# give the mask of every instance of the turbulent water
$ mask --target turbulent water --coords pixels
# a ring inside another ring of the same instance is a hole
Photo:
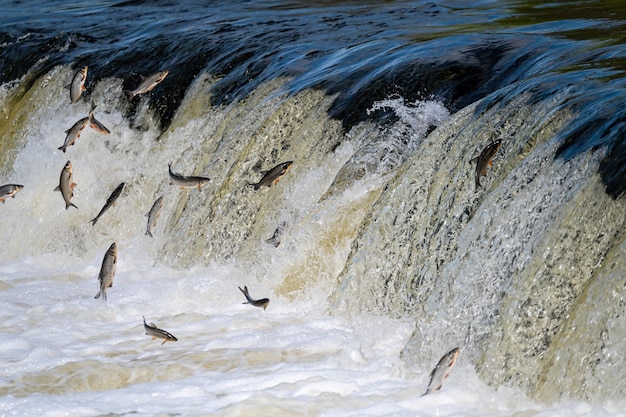
[[[481,1],[300,2],[153,2],[112,0],[101,2],[11,2],[0,5],[0,183],[25,186],[0,206],[3,231],[0,235],[0,415],[441,416],[625,415],[626,260],[626,6],[620,1],[587,2]],[[460,357],[440,391],[422,397],[438,359],[456,346]],[[104,254],[114,241],[119,249],[114,280],[105,300],[95,298]],[[69,128],[92,112],[110,134],[86,127],[73,145],[61,150]],[[168,164],[178,174],[211,178],[203,187],[182,189],[169,183]],[[68,207],[57,188],[66,162],[72,163],[73,207]],[[67,87],[77,70],[88,67],[83,97],[72,103]],[[270,187],[253,188],[272,167],[293,160],[291,168]],[[477,156],[496,139],[502,143],[476,184]],[[178,338],[164,344],[145,335],[142,316]],[[143,78],[163,69],[170,74],[150,91],[131,97]],[[164,204],[149,237],[147,212],[161,195]],[[270,298],[267,310],[244,304],[244,284],[253,298]],[[126,184],[115,204],[91,224],[119,183]]]

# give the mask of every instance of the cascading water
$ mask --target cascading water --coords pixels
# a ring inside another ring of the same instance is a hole
[[[590,154],[584,153],[567,161],[553,158],[560,143],[553,139],[575,115],[566,109],[555,112],[553,103],[528,106],[528,98],[522,94],[504,105],[495,105],[477,116],[475,105],[457,113],[442,127],[434,131],[387,186],[359,234],[333,297],[338,310],[383,312],[397,316],[415,316],[416,330],[402,356],[410,362],[429,364],[441,351],[460,345],[466,357],[471,357],[482,374],[494,383],[515,382],[531,390],[536,388],[541,378],[562,372],[557,365],[550,365],[552,349],[560,349],[551,342],[567,329],[568,316],[575,311],[585,288],[595,277],[608,254],[618,248],[624,238],[623,203],[606,195],[598,175],[588,176],[589,170],[596,171],[604,153],[600,150]],[[474,190],[474,165],[469,162],[490,140],[503,139],[503,145],[480,190]],[[553,393],[582,395],[585,390],[568,386]]]
[[[193,6],[145,33],[136,24],[117,22],[119,34],[95,21],[88,37],[79,26],[52,36],[36,26],[27,34],[3,33],[0,55],[7,63],[0,92],[0,181],[25,184],[25,189],[1,205],[0,290],[7,305],[2,332],[21,337],[5,346],[11,361],[0,387],[2,396],[59,395],[121,391],[133,398],[133,385],[163,390],[180,381],[176,395],[210,405],[210,413],[240,415],[239,397],[258,400],[261,405],[289,399],[272,411],[288,415],[301,406],[314,416],[323,413],[323,401],[298,400],[323,396],[333,407],[344,400],[364,415],[387,415],[398,407],[407,415],[425,408],[435,416],[440,404],[416,393],[412,373],[419,369],[421,382],[444,352],[461,347],[454,397],[466,410],[493,411],[462,401],[478,378],[494,387],[510,387],[543,402],[573,397],[592,403],[619,400],[624,392],[625,245],[623,87],[618,48],[598,42],[595,23],[575,20],[593,41],[549,37],[541,27],[500,17],[486,34],[476,28],[493,6],[455,9],[418,2],[393,2],[387,6],[335,5],[288,7],[281,4],[247,5],[244,12],[217,5],[229,18],[203,17]],[[181,339],[159,359],[137,345],[135,319],[152,315]],[[93,304],[98,270],[105,250],[115,240],[119,251],[118,277],[106,305]],[[58,149],[72,124],[93,109],[97,118],[112,131],[106,136],[88,128],[65,154]],[[131,99],[123,91],[133,88],[141,74],[169,67],[169,77],[150,93]],[[268,311],[252,318],[241,307],[237,285],[272,299]],[[73,163],[76,208],[66,208],[57,187],[61,170],[68,159]],[[82,65],[90,65],[85,99],[71,104],[65,85]],[[478,189],[475,185],[476,157],[493,140],[503,140]],[[203,188],[182,190],[168,183],[169,163],[175,172],[211,178]],[[294,164],[275,186],[253,189],[265,170],[290,159]],[[97,11],[142,19],[142,9],[132,2],[101,6]],[[146,213],[160,195],[165,202],[152,238],[146,235]],[[94,226],[90,223],[119,182],[127,184],[115,205]],[[375,362],[392,382],[379,382],[371,374],[337,375],[336,369],[361,371]],[[376,410],[379,389],[393,391],[384,411]],[[85,414],[136,412],[99,407]],[[145,6],[146,20],[160,16],[160,9]],[[401,365],[384,355],[396,346]],[[219,388],[206,388],[200,381],[208,378]],[[29,56],[40,48],[47,49],[37,60]],[[413,28],[415,15],[423,19],[423,27]],[[259,399],[247,389],[261,385]],[[364,326],[352,331],[342,320]],[[44,27],[61,18],[53,12]],[[317,374],[316,368],[330,369],[330,376]],[[8,27],[22,23],[18,12]],[[130,371],[119,359],[138,365]],[[47,325],[49,337],[37,332]],[[358,407],[365,396],[367,412]]]

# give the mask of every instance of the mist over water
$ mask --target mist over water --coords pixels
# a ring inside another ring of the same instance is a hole
[[[96,6],[30,2],[0,6],[0,184],[22,184],[25,188],[0,206],[0,297],[2,301],[0,403],[2,415],[270,415],[395,416],[624,415],[624,286],[625,184],[623,41],[624,5],[514,2],[440,5],[428,2],[326,2],[316,6],[280,2],[157,4],[110,1]],[[119,249],[116,274],[106,302],[94,299],[104,252],[114,241]],[[460,358],[440,391],[422,397],[436,362],[455,346],[461,348]],[[61,152],[66,130],[91,111],[112,132],[106,136],[87,126],[74,145]],[[74,207],[66,208],[61,193],[54,191],[66,161],[73,163]],[[476,188],[474,158],[497,138],[503,142]],[[168,164],[178,173],[211,178],[203,188],[181,189],[169,183]],[[76,70],[89,66],[84,97],[72,104],[66,87]],[[171,73],[148,94],[128,98],[143,76],[165,69]],[[254,189],[264,172],[284,161],[295,161],[276,185]],[[179,338],[163,345],[145,334],[142,316]],[[146,235],[147,213],[161,195],[164,205],[151,237]],[[91,222],[119,183],[126,183],[121,195],[93,226]],[[244,303],[243,285],[254,298],[270,298],[266,311]]]

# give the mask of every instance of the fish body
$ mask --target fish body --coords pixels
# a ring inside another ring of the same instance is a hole
[[[146,322],[145,317],[143,317],[145,333],[147,335],[152,336],[152,340],[159,338],[165,340],[160,344],[162,345],[169,341],[177,341],[177,338],[170,333],[164,330],[159,328],[152,322],[149,326]]]
[[[92,222],[92,226],[95,226],[96,222],[116,201],[120,195],[124,187],[125,183],[121,182],[115,189],[107,199],[105,204],[100,211],[96,217],[89,221]]]
[[[65,88],[68,88],[70,92],[70,98],[73,103],[79,100],[81,96],[83,91],[85,91],[85,87],[84,85],[86,80],[88,68],[87,65],[81,69],[77,70],[74,75],[70,84]]]
[[[89,122],[90,118],[86,117],[79,120],[69,129],[64,132],[67,134],[63,145],[61,147],[57,148],[65,153],[68,146],[72,146],[79,137]]]
[[[434,391],[439,390],[442,386],[444,381],[448,376],[458,357],[460,351],[459,348],[454,348],[449,352],[442,357],[436,366],[433,370],[430,375],[430,381],[427,388],[426,392],[422,396],[426,395]]]
[[[293,161],[286,161],[276,166],[270,170],[261,172],[264,176],[259,182],[254,184],[250,183],[248,184],[256,190],[263,186],[271,187],[271,186],[276,184],[286,173],[289,170],[293,163]]]
[[[181,189],[188,188],[197,188],[199,192],[202,186],[209,182],[210,180],[209,178],[196,176],[185,176],[175,173],[171,169],[171,162],[168,166],[169,171],[170,183],[172,185],[178,185]]]
[[[89,126],[93,129],[102,134],[110,134],[110,130],[99,121],[96,119],[93,113],[95,109],[95,105],[90,112],[89,115]]]
[[[501,145],[502,140],[498,139],[490,143],[486,146],[478,157],[472,159],[471,162],[476,163],[475,178],[475,190],[477,191],[481,187],[480,180],[480,176],[485,176],[487,172],[487,166],[493,166],[492,160],[495,155],[498,151]]]
[[[279,224],[279,225],[275,230],[271,238],[265,240],[265,242],[271,244],[275,247],[279,246],[281,242],[281,238],[288,223],[284,221]]]
[[[270,301],[268,298],[256,299],[251,298],[248,291],[247,286],[244,286],[244,288],[238,287],[242,293],[243,293],[247,300],[246,302],[242,303],[243,304],[250,304],[256,307],[261,307],[265,310],[267,307]]]
[[[142,76],[142,80],[139,86],[135,89],[131,91],[126,91],[131,99],[137,95],[146,93],[150,91],[166,78],[169,73],[168,69],[163,71],[157,72],[146,77]]]
[[[95,297],[97,300],[101,295],[106,302],[107,299],[106,290],[113,286],[113,279],[115,274],[117,259],[117,252],[116,245],[114,242],[109,248],[105,254],[102,263],[98,278],[100,282],[100,290]]]
[[[160,215],[161,210],[163,206],[163,195],[154,202],[151,209],[146,215],[148,218],[146,231],[145,235],[150,235],[148,236],[153,237],[152,232],[152,228],[155,226]]]
[[[7,184],[5,185],[0,186],[0,200],[3,204],[4,203],[6,199],[11,197],[14,198],[16,193],[22,190],[24,186],[23,185],[13,184]]]
[[[71,206],[78,208],[77,206],[70,201],[73,196],[73,190],[76,185],[73,181],[73,171],[71,162],[68,160],[60,174],[59,186],[55,187],[55,191],[60,191],[66,204],[66,210]]]

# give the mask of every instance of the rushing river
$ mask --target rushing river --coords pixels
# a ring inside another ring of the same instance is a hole
[[[626,412],[626,46],[626,4],[622,1],[324,1],[320,2],[256,1],[10,1],[0,4],[0,185],[19,184],[24,188],[0,204],[0,416],[624,416]],[[457,346],[461,353],[440,390],[424,396],[432,370],[444,354]],[[112,242],[118,249],[113,285],[98,300],[100,266]],[[169,165],[174,173],[211,179],[201,187],[183,188],[170,184]],[[294,163],[269,187],[252,187],[272,168],[288,160]],[[71,102],[68,86],[78,70],[88,67],[81,98]],[[178,338],[166,343],[145,334],[143,318]],[[149,91],[132,95],[145,78],[165,69],[169,74]],[[72,167],[73,197],[57,190],[68,160]],[[65,153],[61,148],[79,120],[89,120]],[[244,285],[252,298],[270,298],[266,310],[245,303]],[[119,183],[125,184],[117,200],[93,222]],[[160,196],[164,204],[147,234],[150,210]],[[109,133],[91,127],[90,112]],[[490,157],[478,157],[494,142]]]

